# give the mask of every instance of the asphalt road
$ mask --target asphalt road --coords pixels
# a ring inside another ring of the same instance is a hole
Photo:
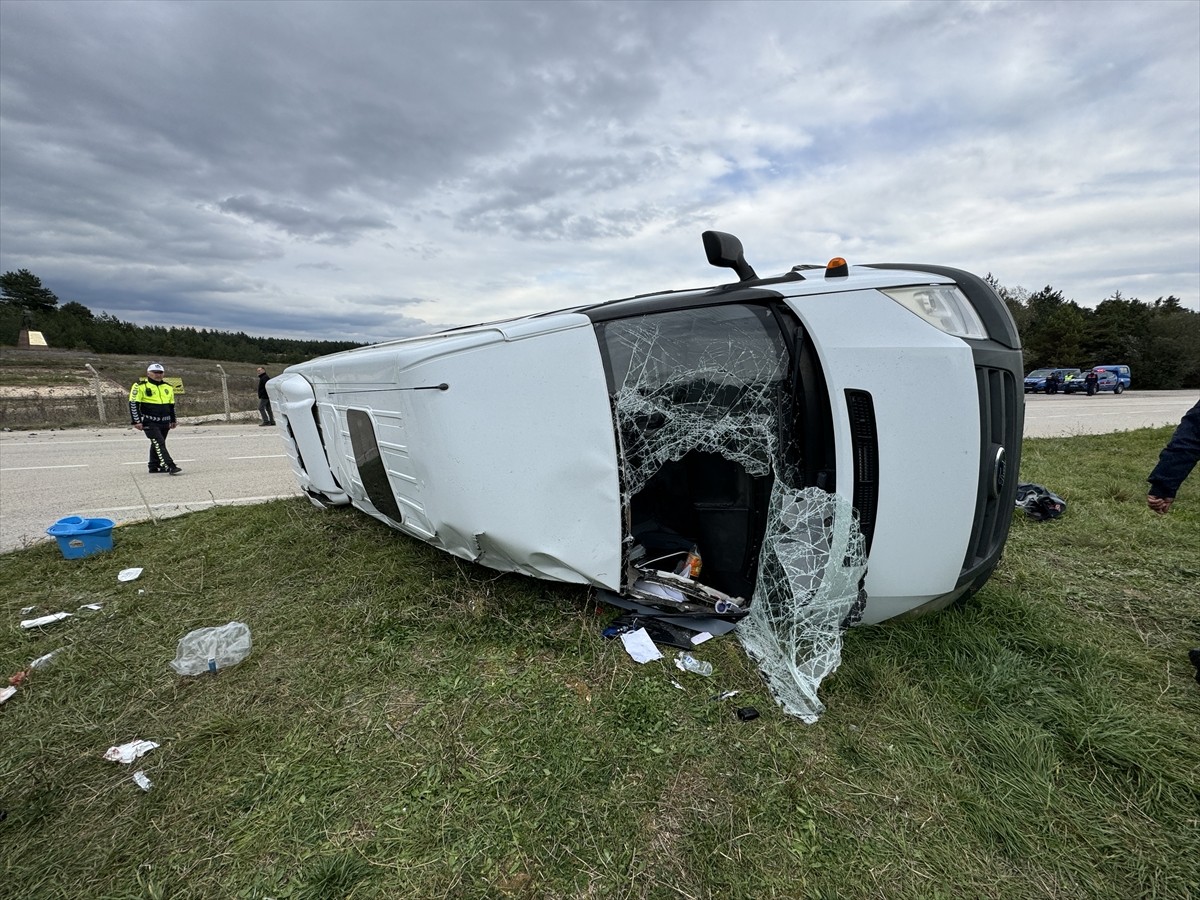
[[[1200,399],[1200,392],[1193,390],[1178,391],[1126,392],[1120,395],[1104,393],[1088,397],[1084,394],[1026,394],[1025,437],[1063,437],[1087,434],[1102,434],[1143,428],[1177,424],[1185,413]]]
[[[126,427],[0,433],[0,553],[49,539],[44,531],[60,518],[71,515],[109,518],[120,524],[183,513],[212,506],[252,503],[301,494],[283,451],[278,428],[223,423],[217,424],[182,424],[170,435],[169,448],[184,472],[176,477],[147,474],[148,441],[141,433]],[[1175,424],[1198,399],[1197,391],[1130,392],[1119,395],[1026,395],[1026,437],[1050,437],[1105,433]]]
[[[44,532],[60,518],[71,515],[112,519],[117,525],[151,518],[172,516],[217,505],[245,504],[301,494],[286,458],[278,428],[226,423],[193,425],[182,424],[169,434],[168,447],[183,473],[176,476],[148,473],[149,440],[131,427],[0,433],[0,553],[50,538]]]

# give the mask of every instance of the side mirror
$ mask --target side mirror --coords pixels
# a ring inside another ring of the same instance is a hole
[[[713,266],[733,268],[740,281],[744,281],[757,278],[755,271],[746,261],[740,240],[731,234],[714,231],[704,231],[702,238],[708,262]]]

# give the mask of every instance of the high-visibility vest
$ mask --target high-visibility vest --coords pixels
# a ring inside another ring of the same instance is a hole
[[[171,418],[174,401],[174,387],[166,382],[155,382],[147,378],[142,378],[132,385],[129,397],[131,416],[134,422],[140,421],[142,416],[149,416],[155,418]]]

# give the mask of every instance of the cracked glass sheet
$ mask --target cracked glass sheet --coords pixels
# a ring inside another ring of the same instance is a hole
[[[786,711],[811,725],[825,709],[816,693],[821,681],[839,667],[843,632],[860,618],[866,595],[860,588],[866,569],[866,549],[853,508],[845,498],[814,488],[793,491],[777,481],[772,491],[766,535],[759,560],[757,584],[748,616],[739,623],[736,633],[744,649],[760,667],[777,701]]]
[[[691,451],[713,452],[740,464],[754,477],[775,471],[786,374],[786,353],[779,335],[765,326],[762,318],[748,307],[728,306],[674,312],[607,323],[605,337],[617,385],[614,401],[623,458],[623,498],[626,505],[667,462],[678,460]]]
[[[824,708],[816,696],[820,681],[840,664],[841,633],[862,614],[861,582],[866,560],[864,544],[850,502],[816,488],[799,490],[788,487],[792,474],[783,455],[782,423],[790,420],[786,351],[775,327],[765,324],[766,311],[734,305],[675,312],[607,323],[604,336],[616,385],[614,407],[623,458],[623,501],[627,506],[666,462],[679,460],[692,451],[711,452],[738,463],[752,476],[774,475],[771,502],[750,614],[737,628],[739,639],[765,676],[778,702],[787,712],[812,723]]]

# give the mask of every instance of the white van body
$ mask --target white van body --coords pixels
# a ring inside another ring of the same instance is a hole
[[[627,592],[632,582],[631,547],[670,535],[696,539],[716,589],[737,597],[752,596],[767,490],[776,479],[835,492],[855,504],[868,546],[864,624],[944,605],[982,586],[999,559],[1013,510],[1023,415],[1021,355],[1015,328],[1001,300],[976,276],[941,267],[837,267],[799,267],[775,279],[744,278],[731,285],[637,297],[354,349],[290,367],[267,384],[300,487],[319,505],[348,503],[415,538],[497,570]],[[748,421],[758,432],[737,432]]]

